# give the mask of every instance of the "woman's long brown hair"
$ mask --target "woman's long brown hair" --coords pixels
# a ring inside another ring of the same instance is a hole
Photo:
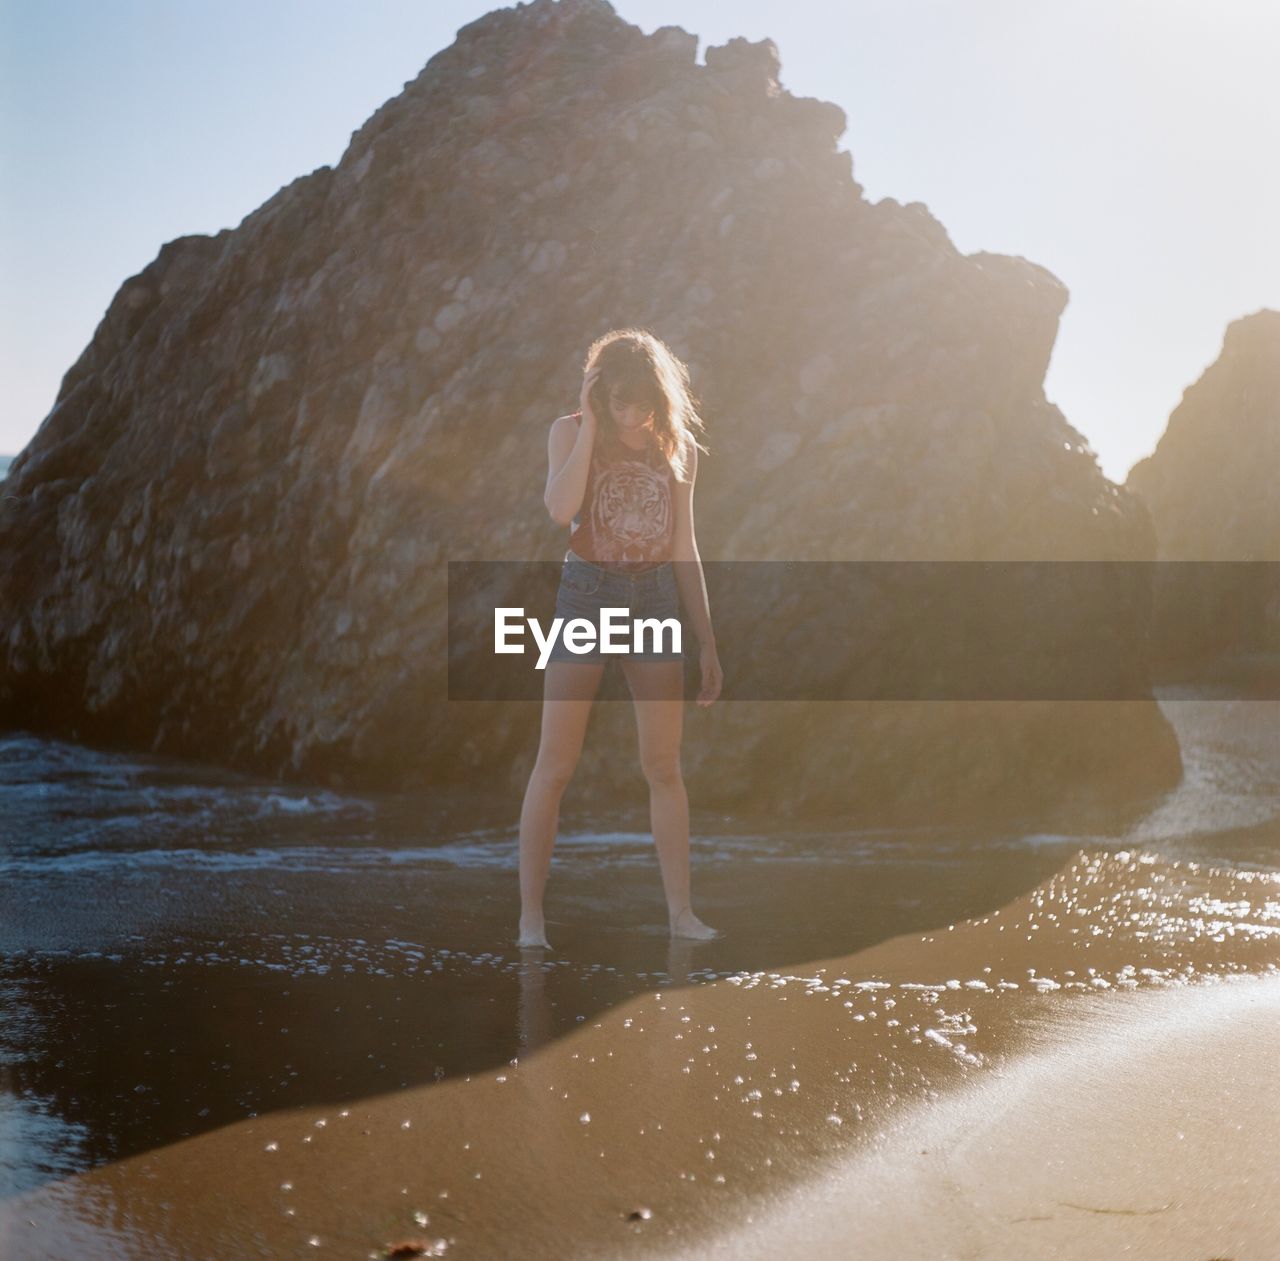
[[[610,394],[616,394],[620,401],[652,405],[655,414],[653,427],[655,440],[678,480],[688,480],[693,448],[708,452],[696,434],[706,431],[691,390],[687,366],[657,337],[642,328],[613,329],[594,340],[588,350],[584,366],[584,375],[598,365],[602,371],[589,398],[599,424],[599,434],[608,450],[622,446],[609,406]]]

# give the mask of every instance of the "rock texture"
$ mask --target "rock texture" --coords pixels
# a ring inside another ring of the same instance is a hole
[[[1143,504],[1102,476],[1093,452],[1041,389],[1067,290],[1050,272],[1020,257],[959,253],[923,203],[867,202],[837,141],[847,125],[839,107],[784,91],[776,46],[733,39],[696,62],[697,37],[671,27],[646,36],[601,0],[539,0],[476,20],[356,132],[339,163],[293,181],[231,231],[174,240],[122,288],[4,487],[0,532],[0,710],[9,722],[333,782],[389,785],[471,780],[518,799],[537,747],[538,706],[447,702],[443,605],[447,559],[559,559],[566,539],[541,506],[548,423],[576,406],[584,347],[608,327],[647,325],[688,361],[709,431],[697,492],[698,537],[704,559],[1151,559],[1155,543]],[[1155,704],[1138,703],[727,704],[687,713],[685,767],[695,805],[769,804],[786,813],[841,810],[845,817],[935,817],[1139,796],[1169,786],[1181,771],[1175,741]],[[609,802],[643,793],[630,705],[598,704],[571,797]],[[829,627],[793,615],[786,629],[801,651],[829,651]],[[1102,600],[1064,610],[1065,621],[1119,616]],[[755,609],[712,609],[720,625],[737,625]]]
[[[1212,658],[1241,653],[1280,652],[1280,575],[1273,571],[1280,560],[1280,312],[1263,309],[1229,324],[1219,358],[1186,390],[1154,452],[1133,466],[1125,483],[1148,504],[1156,529],[1158,558],[1166,562],[1233,562],[1162,568],[1156,591],[1156,619],[1161,649],[1157,663],[1166,669],[1185,670]]]

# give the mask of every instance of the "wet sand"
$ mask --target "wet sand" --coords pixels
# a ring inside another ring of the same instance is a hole
[[[1273,1153],[1280,966],[1280,875],[1164,860],[1154,853],[1083,851],[1046,881],[991,914],[792,969],[738,972],[707,983],[680,984],[680,971],[697,972],[699,945],[677,948],[672,986],[635,996],[556,1038],[545,990],[553,965],[532,952],[520,966],[521,1056],[486,1071],[354,1101],[258,1116],[45,1185],[0,1205],[6,1255],[369,1256],[410,1237],[446,1256],[746,1255],[767,1248],[787,1255],[1100,1256],[1167,1257],[1174,1238],[1195,1257],[1280,1254],[1280,1212]]]
[[[1280,1163],[1273,1158],[1280,1113],[1275,1047],[1280,1043],[1280,979],[1250,979],[1240,984],[1125,999],[1125,1011],[1105,1002],[1066,1030],[1060,1043],[1031,1053],[986,1082],[909,1113],[864,1152],[754,1214],[753,1224],[662,1256],[719,1261],[776,1252],[818,1259],[851,1257],[1037,1259],[1280,1257]]]

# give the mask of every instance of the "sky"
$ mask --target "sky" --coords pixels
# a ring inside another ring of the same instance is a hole
[[[839,103],[850,123],[841,141],[868,200],[924,201],[963,253],[984,250],[1027,257],[1054,272],[1071,290],[1045,384],[1047,396],[1090,441],[1107,476],[1122,482],[1133,462],[1152,451],[1183,391],[1218,357],[1227,323],[1264,306],[1280,309],[1280,98],[1273,71],[1280,62],[1280,5],[1271,0],[717,0],[614,0],[615,11],[646,32],[674,24],[700,36],[699,53],[736,35],[775,40],[786,90]],[[0,0],[0,453],[16,453],[33,436],[117,289],[175,236],[230,228],[296,176],[338,161],[353,132],[469,22],[500,4],[459,0],[39,0]]]

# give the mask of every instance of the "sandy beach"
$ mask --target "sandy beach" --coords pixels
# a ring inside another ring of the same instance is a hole
[[[1280,995],[1280,772],[1272,704],[1206,699],[1172,688],[1161,702],[1183,749],[1183,782],[1113,834],[930,828],[812,832],[765,820],[697,818],[698,879],[706,914],[726,935],[708,944],[667,941],[651,841],[633,817],[566,818],[555,864],[551,952],[514,949],[516,846],[502,803],[296,791],[215,770],[9,735],[0,764],[13,829],[0,865],[0,1251],[6,1258],[382,1256],[396,1243],[455,1257],[740,1257],[765,1249],[784,1256],[1269,1258],[1280,1254],[1274,1149]]]
[[[1280,875],[1164,860],[1149,852],[1081,852],[1046,881],[990,914],[795,969],[744,971],[697,983],[697,946],[680,948],[670,985],[622,1002],[565,1036],[546,1038],[553,1017],[545,997],[554,962],[528,956],[518,964],[521,1053],[495,1069],[354,1101],[261,1115],[16,1195],[1,1206],[6,1255],[375,1256],[406,1240],[439,1256],[745,1256],[765,1247],[791,1256],[1169,1256],[1174,1239],[1188,1256],[1270,1257],[1280,1246],[1272,1136],[1276,1118],[1275,1034],[1280,1031]]]
[[[1280,1119],[1274,1050],[1280,1031],[1280,981],[1273,979],[1125,999],[1125,1011],[1105,1001],[1056,1039],[1045,1029],[1046,1045],[993,1075],[997,1080],[956,1092],[932,1107],[915,1109],[862,1153],[755,1214],[753,1225],[666,1255],[713,1258],[758,1257],[761,1248],[814,1258],[888,1255],[905,1258],[1073,1258],[1268,1257],[1280,1254],[1280,1169],[1270,1157]]]

